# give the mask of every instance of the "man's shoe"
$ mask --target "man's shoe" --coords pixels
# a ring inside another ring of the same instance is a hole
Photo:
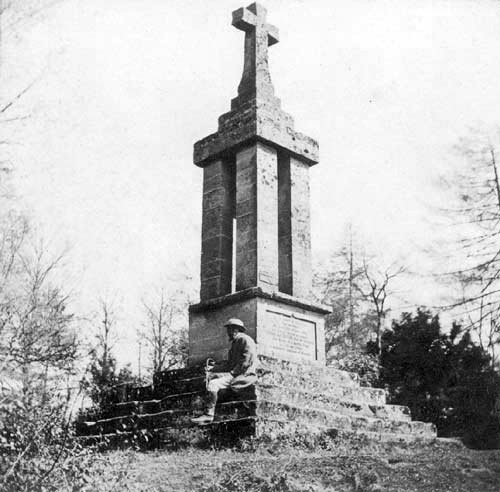
[[[198,417],[190,419],[192,423],[199,425],[203,425],[207,424],[212,423],[214,419],[214,415],[205,414]]]

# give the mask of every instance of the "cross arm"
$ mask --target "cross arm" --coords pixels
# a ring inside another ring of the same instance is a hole
[[[232,25],[238,29],[247,32],[255,29],[259,22],[259,17],[247,8],[240,8],[232,12]],[[263,26],[268,35],[268,45],[271,46],[279,42],[279,29],[273,25],[265,23]]]
[[[269,24],[266,24],[265,27],[267,29],[268,33],[268,45],[271,46],[279,42],[279,32],[278,28],[273,25]]]
[[[257,23],[257,16],[244,7],[235,10],[232,14],[232,25],[238,29],[246,32],[252,29],[254,29]]]

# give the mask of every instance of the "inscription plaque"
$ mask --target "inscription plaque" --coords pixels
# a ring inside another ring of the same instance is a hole
[[[273,357],[287,360],[292,359],[313,360],[317,360],[317,345],[316,324],[312,321],[302,318],[296,314],[266,310],[265,317],[265,325],[259,334],[259,347],[261,352]]]

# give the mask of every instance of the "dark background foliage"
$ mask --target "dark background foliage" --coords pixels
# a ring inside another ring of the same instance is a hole
[[[500,378],[490,364],[490,357],[486,351],[473,341],[469,332],[454,322],[448,334],[442,332],[439,317],[426,310],[419,309],[416,314],[404,313],[398,321],[393,321],[391,329],[384,332],[382,338],[382,351],[380,357],[380,370],[379,385],[388,389],[391,402],[409,406],[415,419],[435,423],[441,436],[461,436],[470,446],[491,448],[500,445],[500,426],[499,417],[495,412],[495,402],[500,394]]]

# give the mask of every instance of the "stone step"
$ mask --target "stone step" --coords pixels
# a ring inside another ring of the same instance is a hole
[[[204,390],[193,391],[184,393],[168,395],[160,399],[154,399],[146,401],[133,401],[116,404],[112,408],[108,410],[108,414],[103,418],[108,418],[112,416],[124,416],[132,414],[143,414],[159,412],[163,410],[176,409],[187,409],[192,408],[197,409],[204,405],[206,400],[206,391]]]
[[[155,398],[162,398],[166,396],[204,390],[206,387],[206,381],[205,376],[197,376],[193,377],[174,379],[165,379],[159,382],[155,386],[155,390],[154,392]]]
[[[342,429],[348,431],[357,431],[380,432],[399,434],[426,435],[435,435],[435,425],[422,422],[403,420],[389,420],[373,417],[369,417],[358,415],[347,415],[329,411],[306,408],[263,400],[253,403],[248,401],[246,407],[234,402],[220,405],[219,415],[223,420],[229,417],[238,418],[254,415],[258,417],[290,421],[306,428],[311,425],[317,427]]]
[[[401,420],[386,419],[355,414],[348,414],[314,408],[305,407],[265,400],[248,400],[246,401],[233,401],[220,404],[217,409],[217,420],[232,420],[255,416],[270,419],[275,419],[294,422],[297,426],[307,429],[311,426],[325,428],[333,428],[357,432],[371,432],[401,434],[409,434],[417,436],[428,436],[435,435],[435,427],[431,424]],[[162,427],[181,427],[191,426],[190,418],[197,413],[202,413],[202,408],[193,408],[163,410],[158,412],[115,417],[108,419],[103,419],[89,425],[85,434],[106,434],[118,431],[123,432],[139,429],[148,429]]]
[[[330,411],[307,408],[264,400],[259,401],[231,402],[221,404],[218,410],[218,418],[225,420],[231,418],[242,418],[248,416],[255,416],[264,418],[295,422],[299,426],[305,428],[309,427],[334,428],[349,431],[356,431],[401,434],[409,434],[419,436],[425,436],[436,435],[435,425],[416,421],[402,420],[390,420],[359,415],[348,415]]]
[[[258,373],[266,376],[270,373],[285,374],[294,380],[317,380],[332,385],[355,387],[359,386],[359,378],[357,374],[339,370],[331,367],[319,366],[315,364],[299,363],[284,361],[264,356],[259,356]],[[196,367],[164,371],[155,375],[152,391],[156,399],[167,395],[195,391],[206,386],[203,366],[194,366]],[[134,393],[140,392],[140,388],[133,388],[128,390],[130,394],[128,400],[142,398],[133,398]],[[143,391],[150,399],[154,396],[149,395],[149,387]]]
[[[225,395],[232,400],[263,400],[295,406],[313,411],[322,410],[339,414],[358,415],[404,421],[411,420],[408,407],[379,404],[380,395],[375,392],[375,398],[372,388],[350,387],[337,388],[327,393],[309,392],[299,389],[257,382],[255,386],[255,390],[251,390],[242,395]],[[206,393],[205,389],[196,391],[170,395],[163,398],[146,401],[134,401],[119,403],[109,408],[96,419],[98,432],[111,432],[115,429],[122,431],[131,426],[139,419],[155,419],[159,418],[172,420],[184,412],[191,413],[202,412],[206,404]],[[89,426],[80,431],[86,435]]]
[[[260,368],[258,372],[258,381],[265,384],[273,384],[291,389],[302,388],[306,391],[325,394],[376,405],[384,405],[386,401],[386,394],[384,389],[359,386],[357,382],[349,377],[341,379],[330,377],[329,372],[323,372],[317,376],[309,374],[270,370]],[[154,392],[155,399],[161,399],[168,396],[205,390],[206,386],[205,376],[184,379],[172,380],[157,387]]]
[[[267,372],[261,372],[259,375],[259,383],[280,386],[284,388],[294,389],[299,388],[308,393],[324,394],[341,399],[375,405],[386,405],[386,395],[385,390],[377,388],[366,387],[362,387],[356,384],[348,385],[342,385],[335,381],[326,377],[322,378],[308,377],[302,374],[271,371]]]
[[[137,429],[125,431],[84,435],[78,437],[79,441],[86,444],[96,444],[101,443],[107,446],[115,446],[130,443],[134,440],[136,443],[138,438],[144,443],[145,441],[154,447],[169,445],[175,447],[179,447],[179,441],[192,444],[194,440],[199,442],[205,439],[205,443],[225,441],[232,445],[242,438],[255,436],[255,424],[257,419],[254,417],[246,417],[238,419],[219,420],[211,424],[202,426],[194,425],[186,426],[181,429],[176,426],[170,426],[158,427],[147,429]]]
[[[184,438],[185,442],[192,443],[194,435],[199,442],[205,438],[205,443],[214,442],[233,444],[243,437],[264,437],[268,440],[273,440],[280,437],[302,436],[307,435],[308,439],[324,436],[335,438],[363,437],[372,442],[391,443],[430,443],[437,440],[435,432],[419,433],[401,433],[374,431],[366,430],[359,428],[355,430],[348,430],[344,428],[328,427],[316,425],[308,425],[306,429],[303,424],[294,421],[258,416],[237,418],[223,418],[202,426],[186,426],[180,431],[178,427],[168,426],[139,430],[116,432],[104,434],[93,434],[79,437],[82,442],[95,444],[101,442],[109,446],[131,443],[133,438],[138,436],[149,445],[156,446],[172,445],[177,448],[180,439]]]
[[[258,371],[259,379],[271,384],[275,379],[281,385],[292,387],[301,386],[323,392],[334,387],[338,394],[340,388],[351,388],[346,393],[352,393],[359,385],[359,379],[356,374],[342,371],[329,367],[281,361],[267,357],[261,356]],[[161,399],[166,396],[204,390],[206,383],[203,367],[198,366],[190,368],[164,371],[155,375],[153,385],[142,387],[127,386],[122,389],[122,397],[117,399],[116,403],[120,402],[143,401]],[[376,390],[377,396],[369,396],[371,403],[381,403],[386,394],[382,390]],[[373,398],[378,398],[377,402],[373,401]]]
[[[437,438],[435,432],[431,433],[415,434],[373,431],[359,429],[355,430],[349,430],[341,428],[318,426],[320,425],[311,425],[306,428],[298,422],[258,416],[238,419],[233,421],[225,420],[221,422],[225,427],[230,427],[232,422],[239,425],[246,420],[253,421],[252,432],[250,435],[264,437],[269,440],[273,440],[282,436],[288,438],[291,436],[305,436],[315,438],[323,436],[327,436],[331,438],[344,437],[363,437],[372,442],[395,443],[413,443],[417,442],[428,443],[434,442]],[[207,425],[216,429],[220,422],[216,422]]]
[[[279,360],[268,357],[260,356],[258,369],[259,373],[264,374],[268,372],[272,372],[283,373],[289,375],[294,375],[299,378],[303,377],[307,379],[311,378],[330,381],[335,384],[346,386],[359,386],[359,376],[355,373],[340,370],[327,366],[320,366],[316,364],[299,363]]]
[[[361,415],[395,420],[410,421],[411,417],[410,409],[404,406],[372,404],[361,401],[349,400],[328,394],[313,393],[304,391],[301,389],[290,388],[262,383],[257,383],[256,388],[256,396],[258,400],[262,399],[307,408],[330,411],[343,414]]]
[[[179,428],[190,427],[193,425],[190,420],[193,416],[200,415],[204,410],[204,405],[200,399],[190,407],[187,403],[188,399],[186,397],[186,404],[167,409],[157,409],[156,411],[148,413],[137,413],[117,416],[88,423],[83,434],[110,434],[116,432],[129,432],[140,429],[149,429],[161,427],[171,427]],[[216,412],[219,420],[228,412],[231,416],[231,420],[242,417],[246,417],[255,415],[255,400],[247,401],[233,401],[219,405]],[[200,395],[193,395],[194,399]]]
[[[190,410],[180,409],[182,410],[165,410],[152,413],[136,414],[118,416],[105,419],[101,419],[94,422],[87,422],[78,429],[82,435],[104,435],[116,433],[132,432],[141,429],[150,429],[161,426],[183,427],[181,426],[192,425],[189,419],[192,413]]]
[[[398,420],[411,420],[409,409],[405,407],[393,405],[383,405],[377,404],[378,400],[371,397],[372,391],[367,399],[365,388],[345,388],[341,391],[336,387],[335,394],[327,393],[308,392],[300,389],[257,382],[254,388],[241,395],[227,394],[222,396],[221,401],[228,400],[244,400],[261,399],[303,407],[329,411],[345,414],[353,414]],[[191,410],[195,411],[202,410],[206,404],[206,393],[204,389],[197,391],[171,395],[162,398],[145,401],[135,401],[120,403],[109,408],[99,416],[99,420],[106,420],[114,417],[127,416],[138,414],[154,414],[166,410]],[[359,398],[350,400],[346,398],[346,394]]]

